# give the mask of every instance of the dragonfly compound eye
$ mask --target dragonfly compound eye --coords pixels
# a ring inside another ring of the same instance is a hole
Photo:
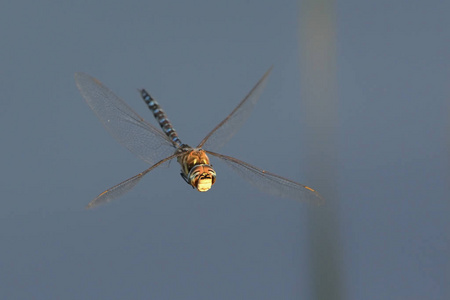
[[[188,177],[191,185],[199,191],[204,192],[208,191],[215,182],[216,177],[216,173],[212,167],[208,165],[204,164],[200,165],[197,165],[192,168],[189,173]]]

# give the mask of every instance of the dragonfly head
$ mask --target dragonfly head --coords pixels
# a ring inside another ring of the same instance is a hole
[[[208,191],[215,182],[216,177],[216,173],[213,168],[209,165],[205,164],[196,165],[190,170],[188,175],[189,183],[200,192],[204,192]]]

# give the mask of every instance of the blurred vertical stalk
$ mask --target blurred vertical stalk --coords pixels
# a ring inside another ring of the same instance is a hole
[[[339,222],[339,211],[337,193],[337,159],[338,155],[337,142],[338,115],[336,65],[336,44],[334,0],[300,0],[299,26],[300,60],[300,80],[302,109],[301,113],[305,126],[304,142],[306,161],[304,172],[309,180],[307,182],[321,193],[325,199],[325,204],[317,208],[312,208],[309,213],[309,227],[310,263],[313,294],[315,299],[344,299],[343,287],[341,249],[342,243],[340,239]]]

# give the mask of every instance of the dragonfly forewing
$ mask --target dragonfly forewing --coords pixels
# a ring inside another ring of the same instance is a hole
[[[322,196],[316,191],[309,187],[264,170],[262,170],[247,163],[232,157],[216,153],[210,151],[206,151],[207,153],[219,158],[229,166],[234,171],[248,182],[264,192],[277,196],[289,198],[296,200],[309,202],[318,205],[322,204],[323,200]]]
[[[75,78],[77,86],[87,103],[97,116],[112,136],[120,143],[127,148],[133,153],[151,165],[174,153],[174,148],[170,140],[158,129],[147,122],[135,112],[122,100],[95,78],[83,73],[76,73]]]
[[[114,199],[118,198],[129,191],[136,186],[139,182],[144,176],[155,168],[164,163],[180,155],[181,154],[174,154],[160,161],[149,168],[138,174],[110,188],[105,191],[99,195],[89,203],[86,207],[86,209],[90,209],[102,204],[109,202]]]
[[[265,86],[269,75],[272,69],[272,66],[262,77],[253,88],[231,113],[210,132],[197,147],[213,151],[217,151],[227,143],[232,137],[242,126],[249,117]]]

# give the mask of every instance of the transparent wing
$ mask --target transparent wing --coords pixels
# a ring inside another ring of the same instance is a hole
[[[272,66],[263,76],[244,99],[239,104],[236,108],[205,137],[197,147],[207,149],[213,151],[217,151],[227,143],[231,138],[241,127],[250,115],[252,110],[259,98],[266,83],[268,77],[272,69]]]
[[[297,200],[309,202],[315,204],[321,204],[323,200],[322,196],[315,190],[307,186],[300,184],[267,171],[259,169],[249,164],[232,157],[208,151],[205,152],[219,158],[229,166],[238,174],[247,181],[263,191],[276,196],[285,197]]]
[[[120,143],[146,162],[152,164],[174,153],[174,148],[170,140],[158,129],[147,122],[135,112],[122,100],[95,78],[83,73],[76,73],[75,78],[76,84],[87,103],[97,116],[112,136]]]
[[[116,185],[108,189],[99,195],[86,206],[86,209],[90,209],[97,206],[108,202],[121,196],[129,191],[136,186],[139,181],[148,173],[155,168],[163,163],[168,161],[180,155],[181,154],[174,154],[160,161],[144,171]]]

